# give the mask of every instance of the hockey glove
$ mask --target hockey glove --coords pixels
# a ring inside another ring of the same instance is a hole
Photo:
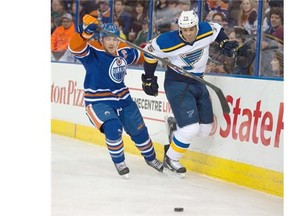
[[[231,57],[235,58],[237,56],[237,52],[236,47],[237,49],[239,45],[237,41],[230,41],[227,39],[224,40],[219,44],[220,52],[225,55],[229,57]]]
[[[251,47],[247,44],[243,44],[245,45],[235,48],[237,55],[240,56],[248,57],[249,53],[249,50],[251,50]]]
[[[156,96],[158,95],[158,89],[159,87],[157,81],[157,76],[150,77],[146,77],[143,73],[142,76],[142,87],[144,91],[147,95]]]
[[[77,28],[77,32],[80,33],[83,38],[87,40],[91,38],[96,30],[98,26],[98,20],[94,17],[90,15],[86,14],[83,18],[83,23],[78,26]]]

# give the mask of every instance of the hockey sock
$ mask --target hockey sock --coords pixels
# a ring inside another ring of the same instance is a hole
[[[190,144],[188,143],[184,143],[180,141],[174,136],[173,137],[173,138],[169,148],[166,154],[170,159],[175,160],[179,160],[184,153],[186,151]]]
[[[135,142],[136,147],[138,148],[145,159],[145,160],[150,161],[154,160],[156,156],[154,149],[153,144],[148,134],[147,128],[145,127],[142,128],[140,134],[132,136],[131,135],[131,139]]]
[[[105,138],[106,144],[112,160],[115,163],[120,163],[124,161],[125,159],[124,151],[124,147],[122,137],[122,127],[121,123],[117,120],[115,118],[104,123],[102,127],[105,135]]]

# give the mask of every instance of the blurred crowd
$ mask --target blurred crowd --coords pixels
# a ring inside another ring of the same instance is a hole
[[[79,0],[79,5],[73,0],[51,0],[51,61],[76,62],[67,49],[70,38],[75,34],[75,28],[81,22],[83,15],[88,14],[97,17],[101,24],[110,22],[114,22],[118,27],[122,38],[139,46],[144,47],[148,40],[155,37],[161,33],[178,29],[177,21],[180,14],[183,10],[193,10],[199,13],[199,5],[201,8],[201,14],[200,21],[216,22],[222,25],[230,40],[236,40],[240,45],[248,48],[246,52],[235,58],[224,56],[217,51],[218,44],[212,44],[210,48],[210,59],[207,66],[207,73],[249,75],[255,75],[273,77],[283,77],[283,26],[284,22],[283,15],[283,0],[261,0],[261,2],[256,0],[205,0],[201,1],[193,0],[154,0],[152,4],[147,0]],[[258,52],[260,56],[259,69],[255,72],[256,57]],[[259,33],[263,34],[260,43],[257,42]],[[262,4],[262,10],[258,9]],[[97,34],[95,34],[95,40],[97,40]],[[151,19],[151,9],[153,15]],[[112,7],[114,11],[110,11]],[[258,14],[260,10],[262,14]]]

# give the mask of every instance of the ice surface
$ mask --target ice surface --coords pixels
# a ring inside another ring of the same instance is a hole
[[[126,163],[130,170],[129,176],[129,180],[121,178],[118,174],[114,166],[106,148],[63,136],[52,134],[51,143],[51,190],[52,195],[51,200],[52,207],[51,208],[52,216],[145,216],[173,216],[177,215],[186,216],[283,216],[283,199],[281,198],[221,181],[191,172],[187,172],[185,178],[181,179],[174,176],[159,173],[155,170],[147,165],[142,157],[126,153]],[[174,207],[184,207],[184,212],[174,212]]]

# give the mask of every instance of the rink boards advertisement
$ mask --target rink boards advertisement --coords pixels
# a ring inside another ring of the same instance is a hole
[[[271,182],[262,186],[267,188],[261,190],[279,195],[282,189],[283,159],[284,110],[283,91],[283,82],[279,81],[254,79],[236,78],[206,75],[204,79],[209,82],[213,83],[223,91],[231,110],[229,114],[223,114],[219,100],[214,91],[208,87],[210,93],[213,106],[214,118],[214,127],[209,137],[205,138],[195,138],[189,149],[192,154],[187,156],[187,160],[197,163],[201,160],[201,164],[205,167],[205,171],[199,170],[191,165],[190,169],[218,177],[219,174],[208,171],[214,163],[222,163],[225,167],[229,166],[232,170],[233,163],[243,166],[241,171],[257,167],[257,171],[259,175],[272,175],[276,182]],[[83,83],[85,72],[83,66],[78,64],[69,64],[51,63],[51,119],[92,127],[92,126],[85,114]],[[157,71],[156,74],[158,78],[159,89],[159,93],[157,97],[149,96],[144,93],[141,86],[141,74],[144,71],[139,66],[139,69],[129,69],[125,79],[125,84],[129,87],[132,98],[136,102],[143,116],[151,137],[155,144],[163,145],[168,143],[167,135],[164,120],[165,115],[173,115],[172,111],[165,95],[163,87],[164,75],[164,71]],[[276,192],[270,191],[275,189],[268,188],[268,184],[273,185],[278,188]],[[223,178],[232,182],[235,180],[224,177]],[[207,157],[212,158],[210,165]],[[224,176],[226,171],[221,170]],[[242,181],[248,181],[244,177]],[[261,189],[256,187],[251,186],[252,188]]]

